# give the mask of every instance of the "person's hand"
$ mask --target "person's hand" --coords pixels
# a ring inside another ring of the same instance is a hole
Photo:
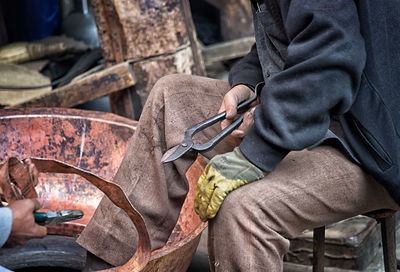
[[[237,146],[234,151],[215,156],[207,165],[197,183],[197,186],[194,203],[194,208],[202,221],[206,221],[215,217],[223,201],[227,194],[241,186],[250,182],[260,179],[264,177],[263,171],[258,168],[246,159]]]
[[[221,129],[226,128],[232,122],[235,117],[237,113],[237,107],[239,103],[250,98],[254,93],[248,86],[244,85],[238,85],[233,87],[229,92],[225,94],[223,101],[218,112],[219,113],[226,111],[226,119],[221,122]],[[235,130],[231,134],[231,136],[239,138],[243,138],[254,123],[253,115],[255,108],[254,106],[252,109],[245,113],[243,121],[241,125]]]
[[[7,206],[12,210],[13,219],[11,232],[6,244],[7,247],[12,247],[18,245],[22,245],[26,243],[29,239],[36,238],[41,238],[45,236],[47,232],[46,227],[37,225],[34,220],[33,212],[41,207],[41,205],[38,200],[34,199],[24,199],[15,201]]]

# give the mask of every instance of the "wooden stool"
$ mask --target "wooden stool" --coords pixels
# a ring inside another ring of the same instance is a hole
[[[368,216],[375,219],[381,226],[382,242],[383,252],[384,256],[384,260],[385,272],[396,272],[397,270],[396,252],[395,223],[395,215],[396,211],[390,210],[384,209],[386,210],[378,210],[370,212],[364,215]],[[325,241],[325,226],[314,229],[313,238],[313,272],[320,272],[324,271],[324,263]]]

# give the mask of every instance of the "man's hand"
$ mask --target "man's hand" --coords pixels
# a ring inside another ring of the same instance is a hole
[[[224,98],[218,113],[226,111],[226,119],[221,122],[221,129],[226,128],[232,121],[235,117],[237,113],[237,107],[239,103],[250,98],[254,93],[248,86],[244,85],[238,85],[233,87],[229,92],[225,94]],[[241,138],[243,138],[254,123],[253,114],[254,114],[255,106],[251,110],[245,113],[243,122],[238,128],[231,133],[231,136]]]
[[[8,205],[8,206],[12,211],[13,219],[11,232],[9,237],[6,243],[6,246],[11,247],[18,245],[22,245],[26,243],[29,239],[36,238],[41,238],[45,236],[47,232],[46,227],[37,225],[34,220],[33,212],[41,207],[41,204],[35,199],[26,199],[22,200],[18,200]]]
[[[206,221],[215,217],[225,197],[233,190],[252,181],[260,179],[264,177],[264,173],[245,158],[237,146],[234,151],[219,155],[218,155],[211,159],[198,181],[194,204],[195,211],[200,217],[201,221]]]

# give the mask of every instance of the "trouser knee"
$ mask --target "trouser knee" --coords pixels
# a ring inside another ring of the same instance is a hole
[[[262,259],[268,256],[276,262],[280,262],[283,257],[289,250],[289,241],[280,231],[276,229],[277,223],[268,216],[268,207],[259,206],[260,202],[253,202],[253,198],[246,194],[242,194],[241,187],[228,195],[225,199],[216,217],[209,222],[209,244],[210,254],[215,254],[217,258],[222,256],[219,251],[223,250],[228,255],[243,247],[248,251],[247,256],[251,255],[253,259],[261,258]],[[229,243],[230,249],[222,248]]]
[[[153,87],[151,91],[151,94],[159,95],[162,94],[167,96],[177,92],[187,91],[191,91],[186,88],[193,84],[193,75],[181,74],[170,74],[172,75],[168,75],[164,76],[157,80]]]

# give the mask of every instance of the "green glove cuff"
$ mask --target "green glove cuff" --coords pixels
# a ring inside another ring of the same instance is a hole
[[[233,151],[223,154],[215,156],[209,163],[214,169],[227,179],[244,180],[249,182],[254,181],[260,179],[264,177],[264,172],[251,163],[242,153],[237,146]]]

